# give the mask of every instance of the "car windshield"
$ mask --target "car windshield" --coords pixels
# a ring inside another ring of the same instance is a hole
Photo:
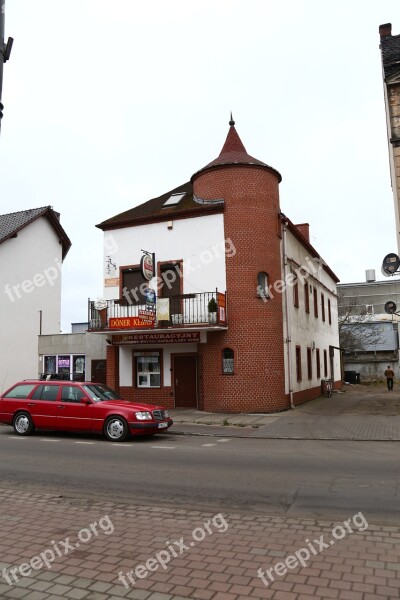
[[[96,402],[107,400],[115,400],[120,398],[115,391],[108,387],[103,385],[84,385],[83,388],[90,397],[90,398]]]

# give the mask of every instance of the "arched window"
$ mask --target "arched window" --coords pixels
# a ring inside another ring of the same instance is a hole
[[[222,353],[222,370],[223,374],[233,374],[234,372],[234,352],[233,350],[229,348],[225,348]]]
[[[268,282],[268,274],[265,272],[259,272],[257,276],[257,295],[262,298],[264,299],[268,299],[269,297]]]

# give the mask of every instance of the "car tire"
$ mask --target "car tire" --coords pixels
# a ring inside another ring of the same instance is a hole
[[[104,434],[107,440],[113,442],[119,442],[124,441],[127,439],[129,432],[128,424],[124,418],[119,416],[114,416],[108,418],[105,423],[104,430]]]
[[[20,412],[15,415],[13,422],[13,427],[16,434],[22,436],[26,436],[31,434],[34,430],[34,425],[31,417],[28,413],[24,412]]]

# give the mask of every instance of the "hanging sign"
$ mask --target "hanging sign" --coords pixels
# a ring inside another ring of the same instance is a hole
[[[140,265],[143,277],[149,281],[155,276],[155,253],[150,253],[143,251],[144,253],[141,259]]]

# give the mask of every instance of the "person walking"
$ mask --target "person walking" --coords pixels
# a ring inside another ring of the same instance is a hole
[[[393,386],[394,372],[392,368],[391,368],[389,364],[386,370],[385,369],[384,376],[386,377],[387,381],[387,387],[389,391],[392,391],[393,390]]]

